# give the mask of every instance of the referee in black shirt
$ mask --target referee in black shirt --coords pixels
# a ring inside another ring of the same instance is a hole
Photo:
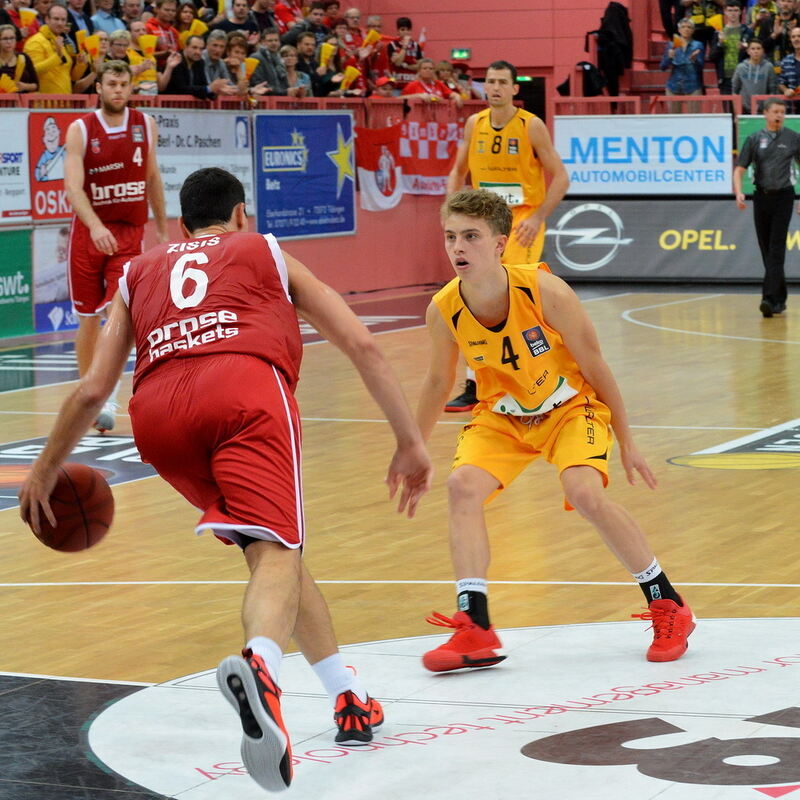
[[[768,99],[764,104],[765,128],[750,135],[742,146],[734,172],[733,181],[737,207],[745,209],[745,197],[742,190],[742,179],[747,167],[753,164],[755,191],[753,196],[754,222],[765,271],[760,310],[765,318],[785,311],[787,294],[784,267],[787,237],[794,201],[794,188],[791,171],[793,162],[800,162],[800,134],[783,126],[787,104],[781,99]]]

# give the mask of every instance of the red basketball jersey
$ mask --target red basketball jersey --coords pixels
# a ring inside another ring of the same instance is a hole
[[[135,335],[136,359],[133,381],[134,392],[142,379],[163,364],[179,358],[227,353],[249,354],[261,358],[281,370],[292,392],[297,382],[302,354],[302,345],[296,313],[289,296],[287,268],[278,244],[273,235],[243,232],[200,237],[193,240],[158,245],[127,263],[118,288],[130,311]]]
[[[123,124],[115,128],[108,127],[99,109],[77,120],[84,138],[84,189],[94,210],[103,222],[124,222],[134,225],[143,225],[147,222],[146,177],[149,148],[153,145],[149,140],[150,132],[145,115],[136,109],[126,108]]]

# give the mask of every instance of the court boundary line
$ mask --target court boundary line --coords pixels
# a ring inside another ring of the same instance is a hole
[[[169,580],[167,581],[75,581],[53,582],[0,582],[0,588],[48,588],[119,586],[230,586],[247,585],[247,580]],[[490,585],[519,586],[632,586],[632,581],[517,581],[489,580]],[[404,580],[382,579],[358,580],[325,580],[315,579],[316,583],[322,585],[452,585],[454,580]],[[679,586],[690,587],[740,588],[800,588],[800,583],[733,583],[711,582],[681,582]]]
[[[724,293],[707,295],[628,309],[621,313],[621,317],[630,323],[657,330],[689,335],[705,336],[711,338],[792,345],[799,345],[800,341],[784,339],[774,339],[758,337],[751,337],[674,328],[638,320],[631,316],[634,312],[659,308],[682,303],[686,303],[728,296]]]

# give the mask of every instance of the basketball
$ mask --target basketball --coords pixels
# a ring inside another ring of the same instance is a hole
[[[88,549],[104,538],[112,521],[114,509],[114,500],[109,485],[98,471],[86,465],[75,463],[68,463],[60,467],[57,482],[49,499],[50,505],[57,522],[56,527],[52,527],[45,516],[41,516],[41,530],[37,537],[46,546],[62,552],[76,552]]]

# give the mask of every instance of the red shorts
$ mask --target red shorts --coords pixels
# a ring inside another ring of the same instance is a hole
[[[271,364],[253,356],[237,354],[178,357],[156,368],[142,380],[131,400],[129,409],[135,440],[143,461],[147,462],[186,499],[204,512],[195,530],[198,534],[210,529],[222,540],[243,546],[248,537],[276,541],[294,549],[303,545],[304,529],[301,470],[301,427],[297,406],[282,374]]]
[[[68,264],[70,295],[75,312],[81,315],[95,315],[101,312],[110,302],[117,289],[117,285],[125,263],[143,251],[144,227],[120,222],[104,223],[117,240],[118,251],[110,256],[102,253],[95,248],[88,229],[76,216],[72,222],[70,233]]]

